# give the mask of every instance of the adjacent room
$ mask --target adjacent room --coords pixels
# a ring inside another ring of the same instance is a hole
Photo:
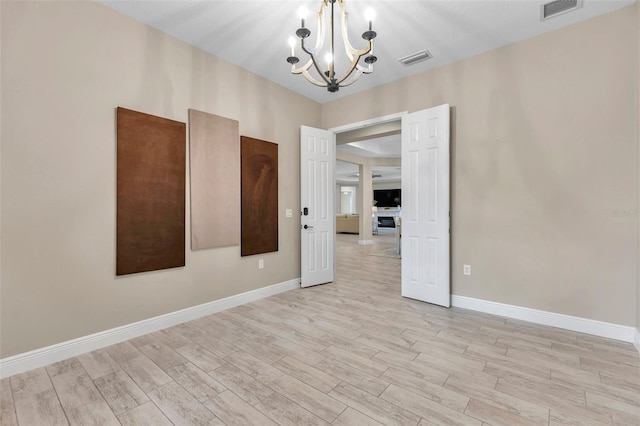
[[[640,3],[634,0],[418,1],[354,0],[250,1],[3,1],[0,8],[0,425],[455,425],[640,425]]]

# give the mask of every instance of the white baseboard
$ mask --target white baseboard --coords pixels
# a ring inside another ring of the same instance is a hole
[[[300,278],[292,280],[221,299],[137,322],[64,342],[6,358],[0,360],[0,378],[4,378],[102,348],[146,334],[160,330],[218,312],[300,287]]]
[[[637,351],[640,353],[640,330],[636,329],[634,331],[634,345]]]
[[[496,315],[569,330],[627,342],[634,342],[634,332],[638,340],[637,330],[633,327],[609,323],[545,311],[494,302],[462,296],[452,295],[451,300],[453,306]],[[640,344],[636,343],[636,347],[640,351]]]

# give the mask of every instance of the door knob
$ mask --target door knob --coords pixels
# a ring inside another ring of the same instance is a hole
[[[310,226],[305,224],[304,227],[304,229],[313,229],[313,226]]]

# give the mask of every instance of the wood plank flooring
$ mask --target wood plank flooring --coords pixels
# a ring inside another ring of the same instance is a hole
[[[630,344],[460,309],[446,309],[402,298],[400,294],[400,260],[393,256],[393,234],[374,236],[375,245],[359,246],[355,235],[338,235],[336,283],[291,291],[5,379],[0,382],[0,425],[48,425],[293,425],[640,425],[640,356]]]

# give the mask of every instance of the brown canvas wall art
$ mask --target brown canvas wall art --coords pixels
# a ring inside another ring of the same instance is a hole
[[[117,231],[116,254],[116,275],[122,275],[185,266],[185,185],[186,163],[186,124],[179,122],[118,107],[117,112]]]
[[[242,136],[241,141],[241,243],[241,255],[245,256],[276,251],[278,250],[278,144]]]
[[[236,245],[240,244],[240,141],[238,121],[191,109],[189,114],[191,230],[191,246],[192,250]]]

